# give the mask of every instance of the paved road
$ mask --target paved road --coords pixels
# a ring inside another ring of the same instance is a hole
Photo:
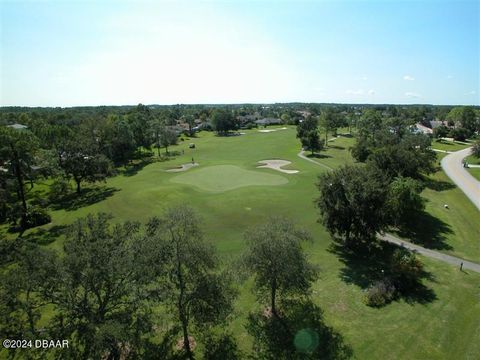
[[[463,259],[448,255],[416,245],[397,238],[390,234],[383,235],[379,235],[380,239],[391,243],[399,245],[423,255],[432,258],[460,267],[460,265],[463,261],[463,269],[470,270],[480,273],[480,264],[468,261]]]
[[[444,157],[441,162],[441,166],[447,175],[465,194],[480,211],[480,182],[478,181],[463,167],[462,160],[471,153],[471,147],[454,152]]]

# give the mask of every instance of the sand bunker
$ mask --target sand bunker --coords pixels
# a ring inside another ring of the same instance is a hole
[[[258,130],[258,132],[265,133],[273,132],[281,130],[287,130],[287,128],[285,127],[281,127],[283,128],[267,129]]]
[[[281,167],[291,164],[291,162],[290,161],[282,160],[276,160],[272,159],[274,160],[265,160],[259,161],[257,162],[264,165],[257,166],[257,168],[268,168],[289,174],[294,174],[300,172],[297,170],[292,170],[282,169]]]
[[[183,172],[188,170],[193,167],[198,166],[200,165],[197,163],[186,163],[188,164],[183,164],[179,167],[171,169],[165,170],[168,172]]]

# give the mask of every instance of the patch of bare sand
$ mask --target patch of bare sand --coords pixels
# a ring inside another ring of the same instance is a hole
[[[294,174],[300,172],[297,170],[292,170],[282,169],[282,167],[291,164],[291,162],[289,161],[276,159],[273,159],[269,160],[265,160],[259,161],[257,162],[264,165],[257,166],[257,168],[268,168],[289,174]]]
[[[199,164],[197,163],[186,163],[188,164],[183,164],[178,167],[171,169],[165,170],[168,172],[183,172],[188,170],[193,167],[199,166]]]
[[[266,129],[262,129],[257,131],[263,133],[268,133],[277,131],[282,130],[287,130],[287,127],[283,127],[282,128]]]

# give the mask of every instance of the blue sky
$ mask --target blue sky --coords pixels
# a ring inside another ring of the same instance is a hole
[[[52,106],[195,103],[288,102],[387,103],[471,104],[480,105],[480,10],[478,1],[309,1],[33,1],[24,2],[0,0],[1,24],[0,70],[1,74],[0,105]]]

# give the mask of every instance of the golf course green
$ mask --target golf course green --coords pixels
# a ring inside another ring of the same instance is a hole
[[[260,133],[256,130],[246,130],[245,135],[222,137],[203,131],[195,138],[185,139],[169,149],[180,154],[168,161],[158,161],[128,167],[102,184],[85,187],[85,199],[76,206],[51,210],[52,223],[29,231],[24,235],[43,239],[46,246],[62,251],[63,239],[61,234],[54,238],[41,238],[46,229],[61,228],[90,213],[101,212],[111,213],[116,221],[137,220],[144,222],[151,217],[162,214],[165,209],[173,205],[186,204],[195,209],[201,217],[201,225],[206,237],[218,250],[225,266],[231,266],[245,248],[244,232],[250,227],[265,223],[271,215],[287,216],[311,233],[314,240],[304,246],[310,261],[320,268],[320,279],[313,285],[312,299],[322,308],[327,323],[342,335],[346,343],[352,347],[355,359],[476,359],[480,351],[480,274],[460,271],[455,267],[437,260],[421,257],[429,276],[423,283],[428,294],[409,299],[400,299],[380,309],[365,306],[364,299],[366,286],[361,283],[366,270],[366,264],[349,264],[333,250],[330,236],[318,221],[318,213],[313,200],[319,195],[315,185],[319,173],[329,170],[296,156],[300,149],[294,126],[282,131]],[[426,212],[423,232],[417,232],[417,242],[433,239],[436,250],[480,262],[480,223],[476,209],[442,172],[438,170],[422,194],[426,200]],[[249,351],[254,340],[246,332],[244,326],[249,312],[260,308],[252,291],[252,280],[247,280],[238,286],[240,292],[230,327],[242,349]],[[351,136],[339,136],[314,160],[334,168],[353,161],[349,149],[355,141]],[[257,169],[258,161],[264,159],[282,159],[292,162],[291,168],[300,171],[290,176],[270,169]],[[165,171],[193,161],[192,157],[199,165],[184,172],[170,173]],[[48,189],[47,183],[38,186],[37,193],[44,196]],[[444,203],[450,204],[450,213],[443,208]],[[190,149],[188,143],[195,143],[195,149]]]
[[[195,169],[172,178],[171,181],[175,183],[190,185],[203,191],[212,192],[222,192],[248,186],[271,186],[287,184],[288,180],[284,176],[269,174],[258,171],[246,170],[237,166],[229,165],[219,165],[217,166],[211,166],[200,169]]]

